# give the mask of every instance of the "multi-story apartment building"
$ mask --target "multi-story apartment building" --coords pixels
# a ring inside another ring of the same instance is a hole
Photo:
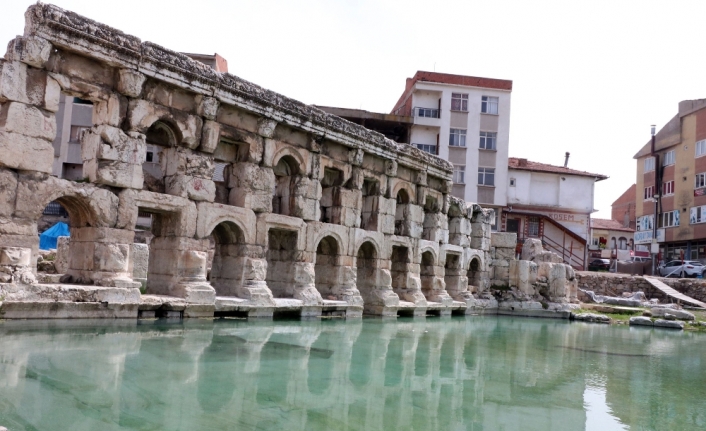
[[[62,94],[60,98],[60,105],[56,115],[57,125],[57,135],[53,143],[54,153],[53,175],[71,180],[79,180],[84,178],[80,139],[82,133],[93,126],[93,107],[91,102]]]
[[[635,235],[635,243],[645,246],[653,242],[653,230],[656,212],[657,241],[659,245],[660,259],[666,261],[679,258],[683,255],[685,259],[706,261],[706,99],[683,101],[679,103],[678,112],[655,136],[654,149],[651,141],[644,145],[634,157],[637,163],[636,200],[637,231]]]
[[[393,115],[413,118],[413,122],[408,143],[451,162],[454,166],[454,195],[467,201],[481,203],[496,210],[497,217],[506,203],[510,116],[512,81],[432,72],[418,71],[413,77],[407,79],[405,89],[392,111]]]

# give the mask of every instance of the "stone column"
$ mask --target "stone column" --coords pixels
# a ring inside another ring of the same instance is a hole
[[[72,228],[69,248],[70,252],[67,274],[71,276],[74,282],[87,282],[92,281],[95,285],[130,288],[139,288],[141,283],[133,281],[129,266],[131,250],[134,239],[134,231],[130,230],[116,229],[104,227],[85,227],[81,228]]]
[[[184,313],[192,317],[202,315],[213,315],[215,300],[215,291],[207,281],[208,240],[200,240],[183,237],[155,237],[150,244],[149,268],[148,277],[148,293],[158,294],[184,298],[190,305]]]

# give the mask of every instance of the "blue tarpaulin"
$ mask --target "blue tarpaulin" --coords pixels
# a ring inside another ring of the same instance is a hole
[[[39,248],[43,250],[56,249],[57,247],[57,238],[61,236],[70,236],[69,228],[67,224],[62,222],[59,222],[44,232],[40,236],[40,241]]]

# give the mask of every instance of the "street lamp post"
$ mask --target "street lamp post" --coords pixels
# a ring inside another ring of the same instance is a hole
[[[659,162],[659,157],[656,153],[655,144],[655,139],[656,126],[651,124],[651,153],[654,160],[654,164],[655,178],[653,200],[654,198],[654,213],[652,239],[650,246],[650,250],[652,257],[652,276],[656,275],[657,259],[657,253],[654,252],[654,246],[657,242],[658,207],[658,200],[660,195],[659,180],[660,175]]]

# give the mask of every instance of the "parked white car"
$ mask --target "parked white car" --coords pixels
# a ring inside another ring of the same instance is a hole
[[[674,260],[660,266],[659,271],[660,275],[664,277],[696,277],[703,274],[705,267],[700,261],[688,261]]]

